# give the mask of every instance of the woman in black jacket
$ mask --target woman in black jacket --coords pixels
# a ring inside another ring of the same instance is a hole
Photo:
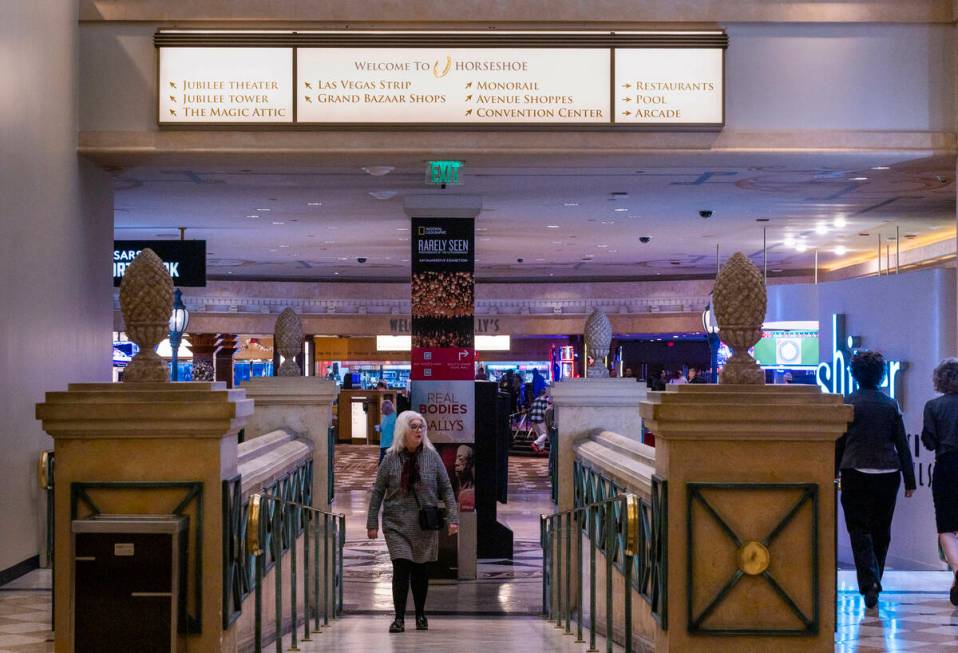
[[[933,377],[934,389],[943,395],[927,402],[924,408],[924,420],[921,439],[925,447],[935,452],[935,462],[932,486],[939,545],[951,569],[957,575],[950,592],[950,602],[958,607],[958,358],[949,358],[942,361],[935,370]]]
[[[879,352],[861,351],[852,356],[851,372],[860,387],[845,400],[854,407],[854,419],[843,436],[838,440],[837,464],[841,477],[841,502],[855,562],[859,587],[867,608],[873,608],[877,605],[886,556],[889,548],[891,525],[901,479],[905,481],[905,497],[911,497],[916,487],[914,470],[900,409],[896,401],[877,390],[885,374],[885,360]]]

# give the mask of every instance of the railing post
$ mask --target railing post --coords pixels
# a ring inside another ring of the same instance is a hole
[[[339,538],[338,542],[339,552],[339,583],[338,606],[338,616],[342,616],[344,599],[344,549],[346,538],[345,515],[340,513],[339,520]]]
[[[542,575],[542,608],[543,614],[548,620],[549,616],[549,606],[548,601],[549,597],[548,586],[549,579],[548,574],[548,545],[547,530],[546,526],[547,520],[546,516],[540,514],[540,546],[543,551],[542,562],[543,566]]]
[[[595,539],[596,535],[595,522],[595,518],[591,505],[587,510],[587,514],[590,548],[590,644],[589,653],[598,653],[596,646],[596,547]]]
[[[605,557],[606,587],[606,653],[613,653],[613,638],[612,581],[614,540],[616,532],[614,528],[614,503],[610,501],[606,505],[604,511]]]
[[[277,653],[282,653],[282,551],[283,515],[284,503],[276,499],[271,499],[274,505],[273,522],[273,536],[272,540],[274,555],[275,603],[275,628],[276,632],[275,647]]]
[[[256,573],[255,580],[256,585],[255,589],[254,608],[254,653],[262,653],[263,635],[262,623],[263,595],[262,587],[264,576],[264,560],[265,554],[261,551],[255,558]]]
[[[577,628],[576,643],[584,643],[583,636],[583,614],[584,610],[583,601],[583,574],[582,537],[583,513],[580,509],[575,512],[576,520],[576,549],[577,553],[576,558],[577,582]]]
[[[321,521],[325,520],[325,514],[318,514],[314,516],[314,540],[313,544],[314,548],[314,591],[315,603],[314,622],[313,633],[321,633],[320,614],[320,583],[321,571],[325,573],[325,567],[320,565]]]
[[[289,504],[283,504],[287,506],[287,525],[286,530],[289,535],[290,559],[291,612],[291,636],[290,651],[299,651],[297,636],[298,622],[297,599],[297,536],[300,508]]]
[[[566,610],[565,619],[565,634],[571,634],[571,613],[572,609],[571,600],[572,557],[571,542],[572,518],[572,512],[566,513],[566,522],[565,545],[566,549],[565,556],[565,574],[566,578],[565,589],[565,606]]]
[[[324,627],[329,625],[329,590],[332,573],[332,569],[330,563],[330,534],[329,530],[330,515],[324,514],[323,526],[324,546],[324,569],[323,592],[324,597],[323,606]]]
[[[303,510],[303,538],[304,548],[303,555],[304,561],[303,584],[304,612],[304,628],[302,642],[311,641],[310,634],[310,609],[311,605],[310,598],[310,520],[313,519],[314,512],[310,510]]]
[[[551,589],[554,595],[555,607],[554,615],[556,628],[562,628],[562,553],[561,542],[562,520],[561,515],[552,515],[553,525],[553,541],[555,560],[554,568],[556,581]]]

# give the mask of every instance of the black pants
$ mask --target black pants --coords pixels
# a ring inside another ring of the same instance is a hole
[[[404,618],[409,590],[411,585],[415,607],[416,615],[423,616],[428,589],[429,576],[428,563],[417,564],[407,559],[394,559],[392,585],[393,596],[396,618]]]
[[[876,583],[881,590],[881,582],[890,541],[890,532],[901,476],[900,472],[881,474],[867,474],[851,469],[842,469],[841,474],[842,487],[841,502],[856,566],[859,589],[862,594]]]

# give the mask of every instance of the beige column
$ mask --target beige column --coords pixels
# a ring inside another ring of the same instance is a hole
[[[255,410],[246,427],[246,440],[250,439],[277,429],[284,429],[311,440],[314,444],[313,459],[313,506],[327,511],[329,502],[328,481],[329,448],[328,429],[332,422],[332,405],[338,395],[338,388],[334,382],[316,377],[255,377],[242,384],[247,396],[255,401]]]
[[[655,650],[674,652],[733,650],[740,652],[834,651],[835,599],[835,524],[834,443],[853,416],[837,395],[823,394],[814,386],[691,385],[670,386],[667,392],[650,393],[640,412],[656,438],[655,474],[664,481],[667,500],[667,565],[666,585],[667,629],[658,631]]]
[[[647,386],[632,379],[604,378],[600,379],[575,379],[558,383],[553,386],[552,393],[558,429],[558,441],[550,444],[558,447],[557,454],[558,458],[559,510],[563,511],[573,509],[573,464],[575,457],[573,446],[577,441],[588,436],[594,431],[607,430],[641,442],[642,420],[639,413],[639,404],[646,397]]]
[[[202,518],[196,500],[186,503],[185,514],[190,516],[188,587],[188,613],[201,619],[201,631],[181,641],[178,650],[218,651],[235,649],[234,632],[223,630],[223,481],[237,475],[237,433],[253,410],[253,402],[245,399],[243,390],[228,390],[223,383],[130,383],[122,384],[71,384],[66,392],[50,392],[35,411],[45,430],[54,438],[56,462],[55,568],[54,587],[56,603],[55,624],[57,653],[73,652],[73,552],[71,526],[71,498],[81,483],[125,483],[125,488],[89,488],[85,490],[102,514],[170,514],[191,490],[180,487],[159,487],[166,483],[197,484],[201,489]],[[194,566],[197,556],[193,529],[201,526],[202,553],[200,557],[202,610],[196,607]],[[77,517],[84,518],[92,512],[89,504],[77,502]]]

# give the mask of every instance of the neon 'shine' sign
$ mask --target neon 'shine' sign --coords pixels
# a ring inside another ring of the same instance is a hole
[[[861,336],[847,336],[845,314],[832,314],[832,361],[822,362],[817,367],[817,382],[822,391],[846,396],[857,390],[858,386],[851,373],[850,363],[853,355],[861,346]],[[900,361],[886,360],[884,377],[879,387],[892,398],[897,399],[900,394],[900,374],[908,365]]]

